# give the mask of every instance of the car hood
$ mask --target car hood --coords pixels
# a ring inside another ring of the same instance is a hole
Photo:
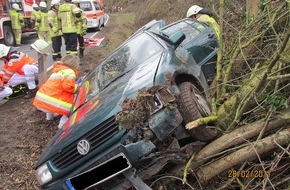
[[[153,86],[155,74],[158,68],[159,63],[161,54],[157,54],[149,60],[139,65],[100,92],[96,96],[92,98],[73,113],[65,125],[64,129],[59,130],[54,137],[53,137],[48,145],[41,155],[37,165],[38,166],[45,162],[51,157],[57,153],[62,151],[62,149],[81,138],[93,128],[98,127],[102,122],[115,115],[122,109],[121,105],[124,99],[129,98],[134,98],[136,95],[138,90],[144,88]]]

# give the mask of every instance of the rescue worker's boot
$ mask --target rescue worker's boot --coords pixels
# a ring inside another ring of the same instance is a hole
[[[30,89],[25,93],[27,94],[23,97],[26,99],[29,99],[34,97],[36,93],[37,89]]]
[[[81,66],[83,64],[84,52],[84,48],[79,48],[79,52],[80,64]]]
[[[84,56],[84,48],[79,48],[79,57],[81,60]]]

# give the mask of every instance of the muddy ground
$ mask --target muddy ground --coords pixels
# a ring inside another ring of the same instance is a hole
[[[0,181],[0,190],[28,190],[39,189],[39,186],[35,178],[34,169],[37,161],[42,151],[50,139],[56,132],[59,118],[57,118],[53,121],[45,121],[45,114],[37,110],[32,104],[33,99],[26,100],[20,97],[16,99],[10,100],[1,106],[0,107]],[[95,37],[98,38],[106,37],[99,47],[86,47],[84,62],[80,70],[82,75],[88,72],[104,59],[107,55],[122,43],[134,30],[131,15],[124,12],[120,13],[111,14],[108,22]]]

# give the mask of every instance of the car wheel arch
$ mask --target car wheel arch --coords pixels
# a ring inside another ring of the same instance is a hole
[[[205,93],[204,95],[204,89],[197,78],[190,74],[184,73],[180,73],[176,75],[175,74],[174,79],[175,83],[178,87],[181,83],[185,82],[189,82],[191,83],[197,87],[199,91],[203,92],[203,95],[207,96],[206,95]]]

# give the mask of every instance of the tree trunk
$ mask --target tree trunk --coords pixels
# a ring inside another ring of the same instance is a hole
[[[227,170],[236,165],[241,164],[245,161],[250,160],[257,158],[259,154],[260,155],[269,151],[272,151],[273,149],[278,147],[277,143],[278,144],[282,146],[289,143],[290,137],[290,125],[288,128],[283,130],[278,133],[262,139],[253,143],[252,143],[245,147],[238,150],[202,168],[197,171],[197,176],[200,181],[200,182],[204,183],[206,182],[223,171]]]
[[[266,121],[262,120],[260,120],[255,122],[241,127],[231,132],[232,133],[225,134],[219,138],[212,142],[206,146],[195,155],[194,159],[189,168],[189,170],[194,170],[198,167],[200,166],[209,159],[215,156],[215,154],[219,153],[228,148],[245,142],[245,140],[247,140],[254,137],[259,135],[260,132],[263,128]],[[276,129],[284,125],[286,125],[290,123],[290,109],[288,109],[284,111],[275,119],[269,122],[265,130],[266,131],[268,131]]]

